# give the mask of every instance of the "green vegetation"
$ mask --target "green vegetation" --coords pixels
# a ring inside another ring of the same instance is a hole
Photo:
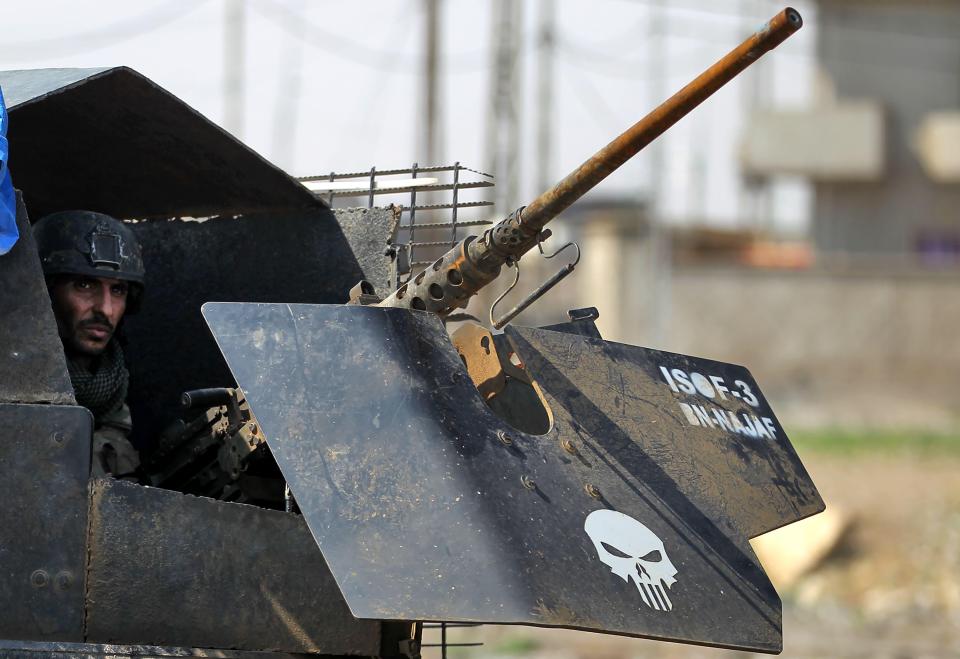
[[[789,434],[790,440],[800,454],[809,453],[849,454],[860,453],[903,453],[960,456],[960,431],[949,433],[939,433],[928,431],[890,430],[879,430],[819,429],[796,431]]]
[[[534,638],[518,634],[512,634],[482,647],[449,647],[447,656],[467,658],[492,654],[496,656],[513,655],[521,656],[529,654],[541,648],[540,642]],[[481,640],[481,638],[471,637],[470,641]],[[464,640],[469,640],[464,638],[454,640]],[[435,642],[434,638],[429,642]]]
[[[497,654],[503,654],[520,655],[529,653],[539,649],[540,645],[534,638],[519,635],[505,638],[495,646],[494,651]]]

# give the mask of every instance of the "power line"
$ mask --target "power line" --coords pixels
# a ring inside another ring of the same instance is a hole
[[[305,45],[302,40],[291,39],[284,46],[277,76],[281,83],[278,87],[275,102],[273,122],[273,142],[271,155],[273,160],[289,170],[294,159],[294,148],[296,143],[302,82],[303,52]],[[301,14],[305,9],[305,0],[298,0],[297,11]]]
[[[520,158],[519,150],[522,94],[520,54],[524,49],[522,21],[523,17],[522,6],[513,0],[497,0],[492,8],[490,53],[494,64],[490,80],[490,94],[485,133],[486,149],[485,166],[497,177],[498,185],[494,191],[495,206],[499,212],[507,212],[517,204],[519,190]]]
[[[536,147],[537,157],[537,188],[545,191],[552,181],[550,166],[552,155],[553,114],[554,102],[555,59],[556,5],[555,0],[540,0],[539,5],[537,46],[539,51],[537,74],[537,143]]]
[[[591,42],[575,40],[568,37],[568,41],[574,41],[585,56],[597,58],[602,57],[611,57],[610,53],[601,49],[603,45],[615,44],[616,53],[625,53],[645,47],[645,40],[637,36],[649,34],[649,25],[653,19],[652,15],[659,5],[655,4],[652,0],[645,2],[630,3],[644,5],[649,9],[638,19],[614,35],[606,35],[601,40]],[[709,9],[704,9],[697,12],[710,14],[714,16],[729,16],[733,21],[725,22],[722,27],[738,30],[745,25],[755,25],[759,21],[739,13],[716,12]],[[676,16],[676,10],[685,11],[684,7],[676,8],[673,3],[668,7],[661,9],[670,15],[672,24],[678,19],[685,20],[711,20],[711,26],[716,27],[715,19],[708,19],[698,16]],[[704,38],[704,31],[700,31],[696,37]]]
[[[85,33],[15,42],[0,42],[0,55],[18,59],[46,59],[78,55],[99,50],[152,33],[169,24],[194,12],[210,0],[201,0],[188,4],[174,0],[156,7],[152,10]]]
[[[559,76],[560,80],[566,84],[576,81],[574,97],[580,105],[586,116],[594,125],[596,129],[605,135],[609,132],[611,126],[621,126],[626,124],[625,120],[617,114],[616,110],[604,100],[605,98],[588,78],[579,73],[574,72],[573,76]],[[606,120],[599,120],[601,116],[606,117]]]
[[[418,145],[422,150],[418,156],[418,160],[434,164],[439,163],[440,141],[443,134],[440,116],[439,71],[438,53],[440,45],[440,0],[424,0],[425,17],[424,26],[425,53],[423,74],[424,92],[422,97],[424,121],[422,125],[422,144]]]
[[[381,130],[384,126],[383,121],[375,121],[375,117],[382,112],[382,98],[388,95],[395,80],[394,76],[388,76],[385,81],[381,78],[375,76],[371,78],[373,90],[367,95],[355,94],[355,102],[358,106],[349,115],[356,116],[362,112],[362,117],[357,125],[365,127],[372,126],[365,134],[370,141],[369,151],[375,151],[380,141]],[[408,0],[399,14],[389,24],[396,26],[400,39],[398,43],[402,48],[409,40],[414,31],[410,30],[413,2]],[[340,162],[346,150],[355,151],[355,144],[351,141],[347,141],[338,145],[331,157],[331,162]],[[384,60],[385,66],[389,53],[384,53]]]
[[[872,36],[878,38],[913,38],[925,40],[936,40],[952,43],[956,43],[956,34],[949,34],[904,30],[901,23],[891,22],[889,29],[876,26],[852,25],[845,25],[834,22],[830,24],[830,31],[840,31],[850,34],[859,34]],[[740,9],[721,9],[716,6],[716,0],[711,0],[710,4],[696,5],[687,4],[678,6],[675,0],[671,0],[668,10],[671,14],[671,20],[678,18],[674,13],[680,11],[734,18],[740,21],[742,25],[754,25],[771,17],[765,15],[746,16]],[[650,7],[656,5],[656,0],[614,0],[618,2]],[[695,20],[706,21],[711,19],[700,17],[689,16],[684,18]],[[696,35],[691,35],[691,38],[705,38],[705,33],[701,32]],[[817,13],[811,5],[809,12],[804,9],[804,13]],[[731,3],[736,0],[726,0]]]
[[[649,66],[649,57],[640,57],[627,59],[598,51],[591,46],[572,38],[569,34],[559,33],[557,37],[558,53],[566,62],[577,68],[608,77],[625,78],[639,82],[644,82],[647,78],[637,72]],[[932,75],[951,76],[956,72],[955,61],[945,57],[941,63],[928,60],[914,63],[908,61],[884,62],[876,58],[838,57],[822,57],[816,53],[799,51],[785,47],[767,54],[773,58],[799,58],[810,62],[830,61],[852,66],[868,67],[890,71],[902,70],[913,73],[919,71]],[[735,40],[720,35],[715,36],[707,31],[693,27],[677,29],[672,27],[664,33],[669,37],[690,39],[705,44],[732,46]],[[698,65],[703,46],[699,46],[680,57],[672,57],[671,62],[679,67]],[[831,26],[831,30],[838,29],[842,31],[848,29],[841,26]],[[883,34],[884,38],[896,34],[891,32]],[[911,35],[919,39],[921,35]]]
[[[676,0],[671,0],[668,7],[664,9],[671,14],[671,19],[676,17],[672,15],[677,11],[683,11],[720,16],[725,16],[735,18],[743,18],[743,14],[738,4],[735,8],[727,9],[717,7],[717,0],[712,0],[708,3],[704,2],[688,2],[684,4],[678,4]],[[639,5],[655,9],[661,6],[658,0],[616,0],[621,4]],[[728,3],[736,3],[738,0],[727,0]]]
[[[226,0],[224,18],[223,126],[229,132],[239,139],[243,139],[245,109],[246,19],[246,0]]]
[[[586,58],[581,56],[582,52],[577,45],[571,43],[565,36],[561,35],[557,39],[559,53],[566,63],[582,71],[601,75],[606,77],[625,78],[635,82],[647,83],[651,77],[644,71],[650,67],[651,61],[650,56],[628,60],[621,60],[611,57]],[[671,58],[671,63],[691,64],[702,63],[702,54],[703,46],[696,46],[686,53],[684,58]]]
[[[408,53],[374,48],[326,29],[299,15],[273,0],[265,0],[253,4],[254,9],[294,38],[300,39],[311,46],[341,59],[380,71],[387,71],[412,75],[420,75],[422,68],[422,55],[409,55]],[[444,62],[457,72],[471,72],[484,70],[489,65],[482,61],[482,50],[444,56]]]

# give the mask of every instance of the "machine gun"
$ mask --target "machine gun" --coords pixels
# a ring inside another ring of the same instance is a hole
[[[362,281],[350,292],[353,303],[433,312],[443,317],[466,305],[471,297],[498,278],[504,265],[516,268],[521,257],[550,236],[546,224],[764,54],[773,49],[802,26],[801,16],[790,7],[777,14],[769,23],[575,169],[560,182],[477,237],[471,235],[382,301],[371,284]],[[167,428],[146,466],[152,485],[228,500],[283,507],[283,479],[266,447],[263,435],[250,433],[248,427],[258,427],[241,393],[230,388],[184,393],[184,413],[190,417]],[[533,384],[505,336],[470,323],[452,335],[453,343],[487,405],[517,428],[536,433],[548,427],[548,414],[533,389]],[[491,326],[500,329],[574,270],[573,265],[567,265],[500,318],[489,317]],[[598,314],[595,308],[570,312],[576,329],[600,338],[592,322]]]
[[[542,193],[528,205],[520,208],[478,237],[467,237],[441,258],[381,302],[379,306],[431,311],[444,315],[466,304],[470,297],[497,278],[503,266],[515,264],[523,255],[542,241],[546,224],[760,57],[780,44],[802,26],[802,18],[793,8],[787,8],[778,14],[761,29],[587,160],[552,188]],[[500,328],[569,272],[569,269],[542,286],[504,317],[493,322],[495,327]]]
[[[150,485],[185,493],[276,509],[286,509],[292,505],[281,475],[242,393],[233,388],[212,388],[184,392],[181,397],[182,419],[178,419],[164,429],[143,467]]]
[[[741,366],[604,341],[593,325],[595,310],[572,311],[571,322],[544,328],[506,326],[516,309],[491,324],[506,328],[501,336],[469,324],[451,339],[442,320],[543,240],[547,222],[724,84],[802,25],[798,13],[787,8],[766,26],[545,193],[479,236],[469,237],[383,300],[363,281],[351,293],[352,305],[206,303],[203,315],[354,616],[378,620],[554,626],[771,652],[781,649],[781,602],[749,546],[748,539],[823,510],[822,500],[751,374]],[[536,289],[530,302],[563,275]]]

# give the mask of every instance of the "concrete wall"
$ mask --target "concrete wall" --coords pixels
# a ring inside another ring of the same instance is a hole
[[[911,260],[873,257],[822,260],[817,268],[802,271],[770,270],[732,266],[674,266],[654,248],[656,233],[644,228],[636,214],[598,213],[579,223],[557,222],[556,244],[551,238],[546,247],[551,251],[568,239],[578,240],[584,252],[576,272],[515,320],[518,325],[539,326],[566,320],[566,309],[595,305],[601,312],[597,325],[605,339],[741,364],[750,369],[787,427],[837,425],[924,427],[934,429],[960,429],[960,269],[934,270],[910,266]],[[523,258],[521,283],[498,310],[504,311],[561,265],[532,255]],[[505,276],[495,289],[502,290],[513,277]],[[486,307],[478,303],[476,313],[486,318]]]
[[[677,269],[671,276],[666,340],[651,342],[650,318],[634,317],[606,330],[605,338],[747,365],[788,427],[840,425],[924,427],[934,429],[956,428],[960,420],[960,273],[807,271],[802,273],[729,269]]]
[[[925,428],[939,430],[960,428],[960,271],[936,271],[863,265],[796,271],[761,270],[738,267],[678,267],[653,270],[650,242],[633,238],[618,242],[596,225],[579,236],[585,254],[577,272],[515,321],[519,324],[537,326],[563,321],[569,308],[596,306],[601,314],[597,324],[605,339],[741,364],[750,369],[787,427],[852,426]],[[524,292],[547,275],[547,269],[526,268]]]

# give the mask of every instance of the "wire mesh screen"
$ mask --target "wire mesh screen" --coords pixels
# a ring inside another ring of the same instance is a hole
[[[458,162],[451,165],[422,167],[415,163],[409,168],[378,170],[374,167],[365,172],[330,173],[325,175],[303,177],[298,179],[317,196],[326,200],[332,207],[397,205],[403,209],[396,244],[389,248],[395,250],[397,265],[395,287],[400,286],[437,259],[470,233],[478,233],[494,221],[490,216],[493,204],[490,198],[494,182],[491,175],[463,166]]]
[[[423,655],[424,659],[448,659],[448,650],[455,648],[466,648],[483,646],[482,642],[472,640],[457,633],[455,638],[450,638],[450,631],[455,630],[480,627],[480,623],[461,623],[442,622],[438,623],[422,623],[422,641],[421,646],[424,650]]]

